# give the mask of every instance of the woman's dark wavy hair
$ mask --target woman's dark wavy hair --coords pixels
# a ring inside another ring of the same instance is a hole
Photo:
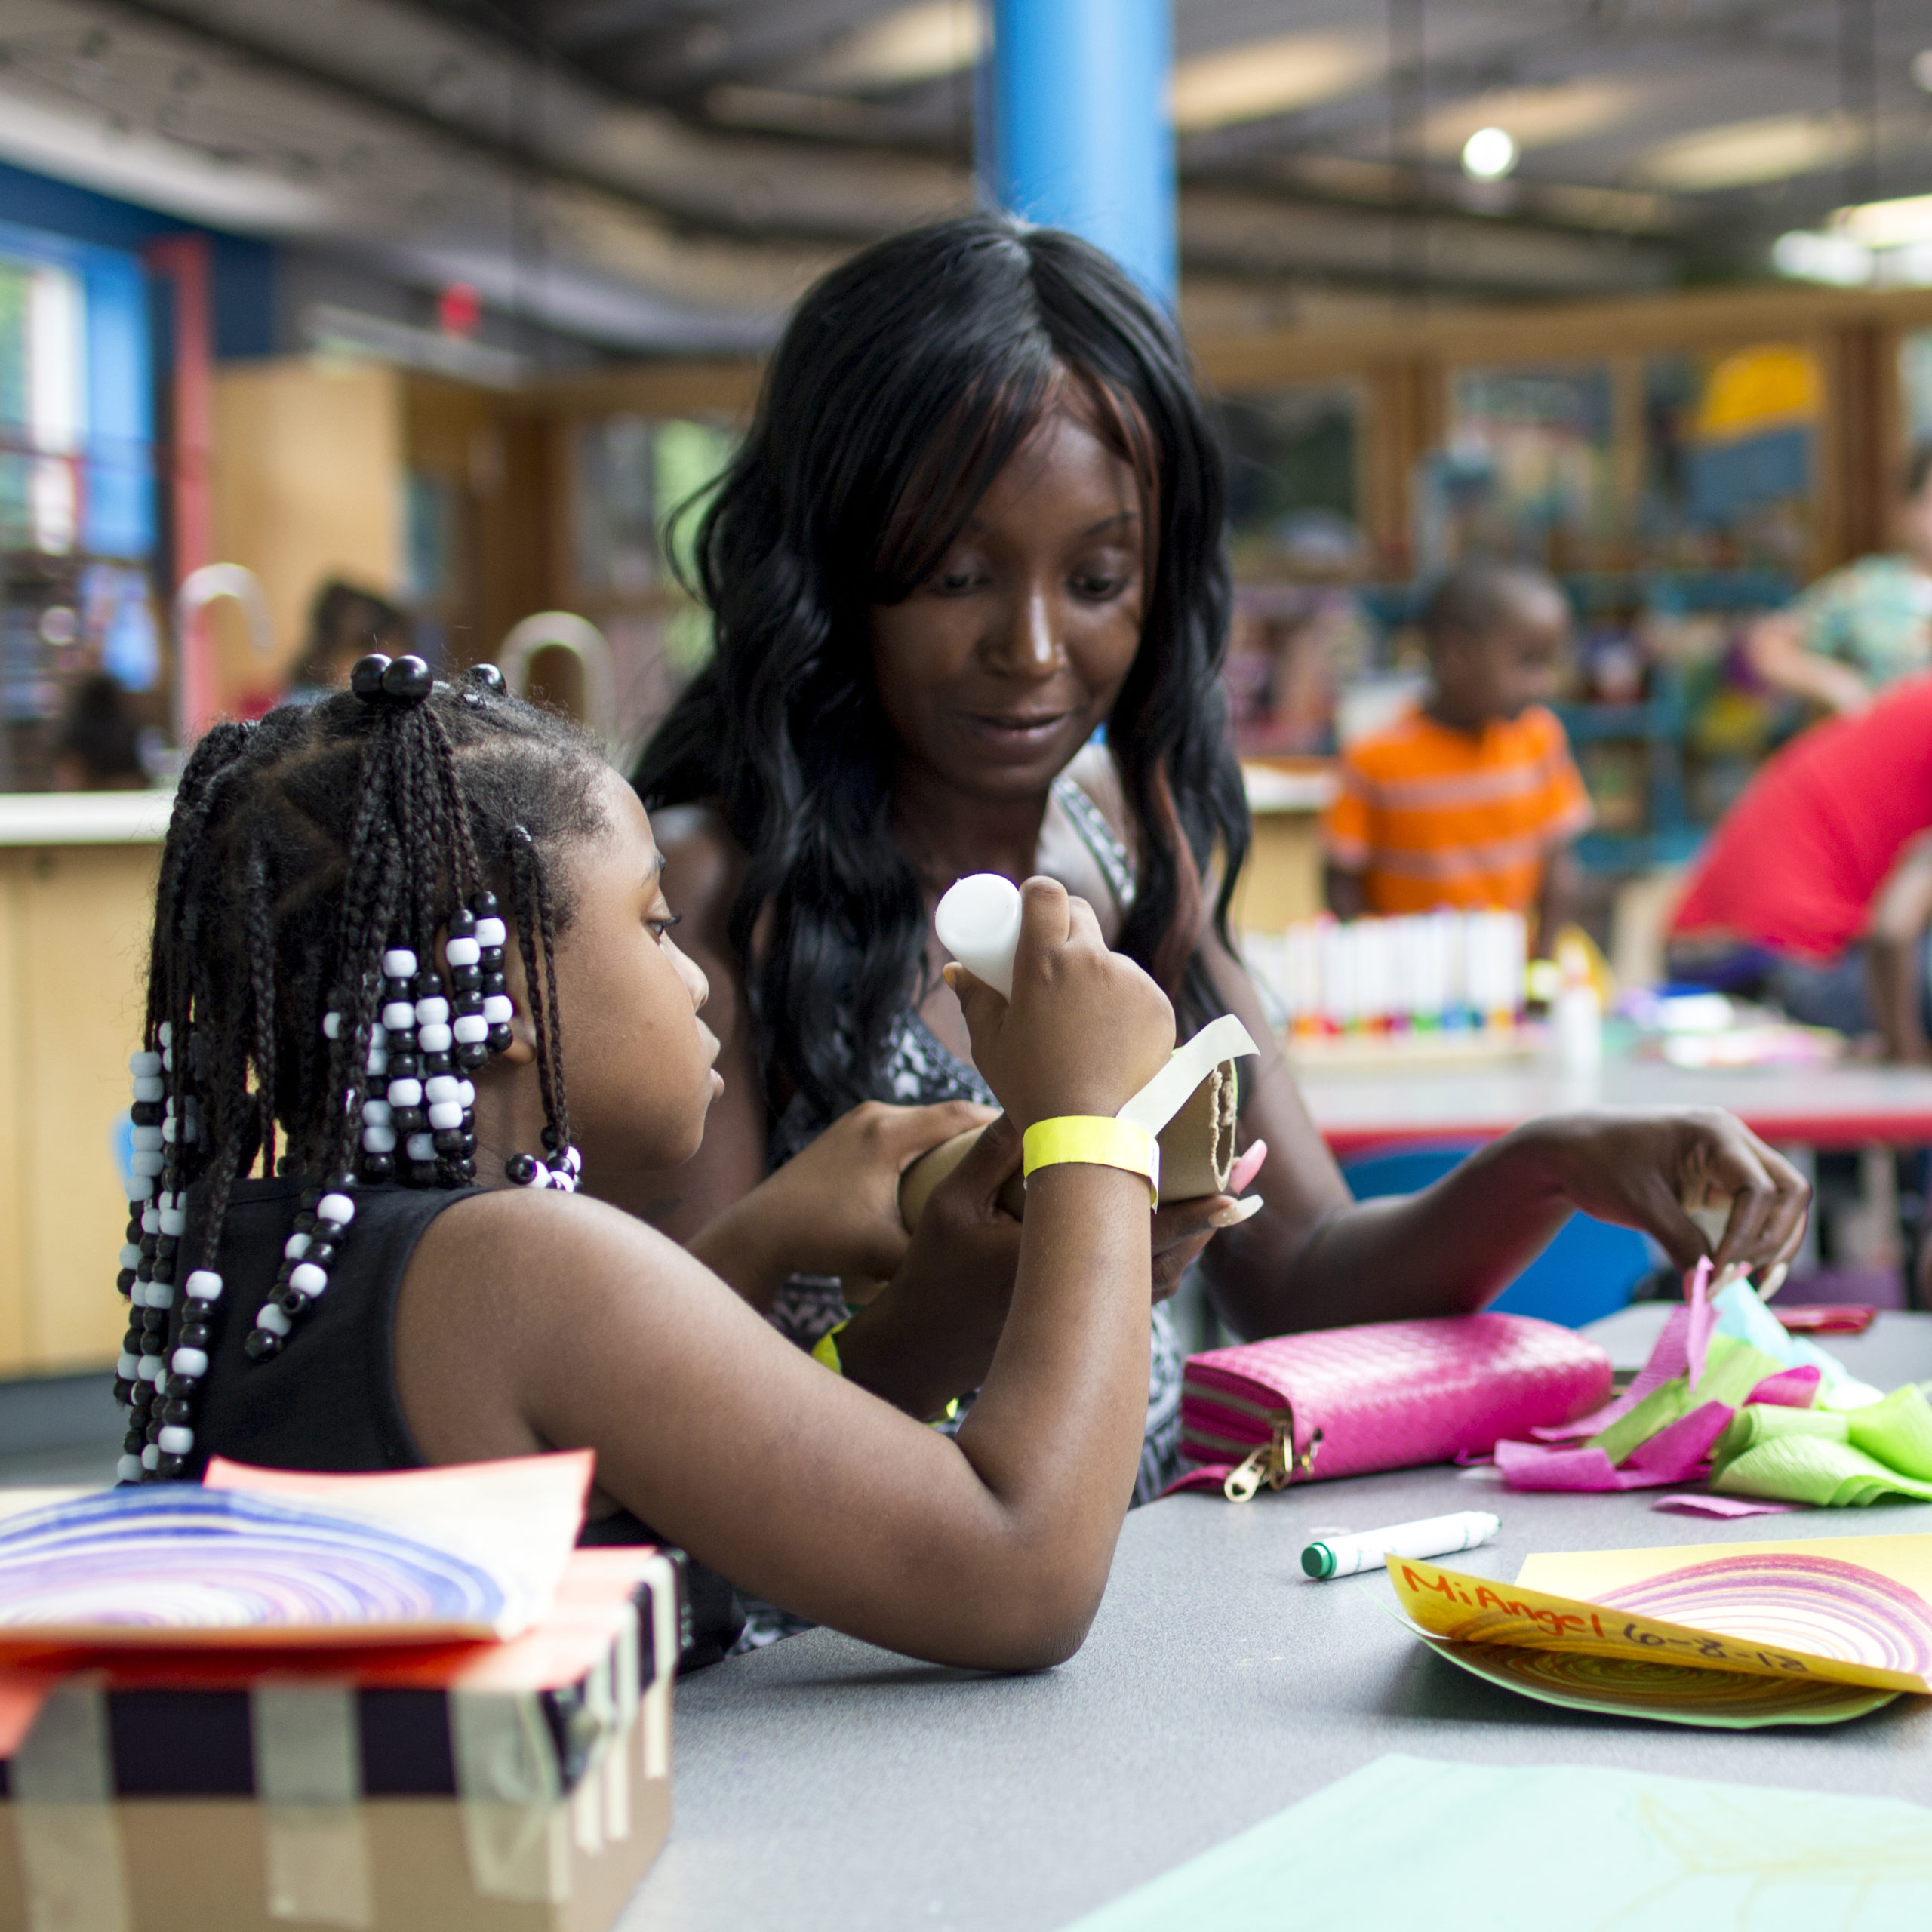
[[[1220,860],[1219,931],[1251,831],[1217,678],[1230,614],[1222,459],[1176,331],[1111,259],[1072,235],[983,213],[906,233],[867,249],[826,277],[801,301],[773,358],[751,429],[704,511],[694,543],[697,586],[715,617],[716,653],[647,746],[633,780],[648,807],[715,801],[749,858],[728,929],[746,975],[772,1099],[796,1091],[828,1115],[872,1094],[892,1017],[922,985],[927,916],[919,876],[893,837],[888,807],[895,743],[873,685],[868,611],[906,599],[935,570],[984,492],[1035,425],[1057,408],[1073,408],[1129,463],[1140,481],[1152,568],[1140,646],[1106,728],[1138,828],[1137,892],[1118,941],[1193,1018],[1217,1010],[1195,946],[1204,921],[1203,880]]]

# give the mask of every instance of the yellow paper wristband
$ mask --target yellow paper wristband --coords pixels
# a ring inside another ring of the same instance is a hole
[[[1141,1127],[1109,1117],[1069,1115],[1038,1121],[1026,1130],[1023,1142],[1023,1173],[1028,1178],[1038,1168],[1062,1163],[1113,1166],[1145,1177],[1150,1188],[1150,1205],[1158,1205],[1160,1168],[1160,1146],[1155,1136]]]

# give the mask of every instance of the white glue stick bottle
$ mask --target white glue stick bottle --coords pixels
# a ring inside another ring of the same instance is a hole
[[[1014,961],[1020,930],[1020,894],[1014,884],[998,874],[971,875],[956,881],[940,900],[935,914],[935,928],[940,943],[956,961],[1004,996],[1011,998]]]

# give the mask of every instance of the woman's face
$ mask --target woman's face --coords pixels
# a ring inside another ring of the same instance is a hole
[[[676,1165],[697,1152],[709,1106],[724,1084],[713,1067],[720,1044],[697,1014],[709,992],[705,977],[669,936],[673,916],[661,893],[661,863],[646,814],[632,789],[614,772],[605,774],[600,801],[610,830],[574,849],[569,858],[577,913],[555,949],[566,1077],[573,1133],[590,1175],[626,1164],[656,1168]]]
[[[1057,413],[1043,420],[999,473],[932,577],[900,604],[873,607],[871,639],[878,692],[906,760],[958,790],[994,801],[1040,796],[1108,714],[1139,647],[1145,596],[1142,515],[1134,472],[1079,420]]]

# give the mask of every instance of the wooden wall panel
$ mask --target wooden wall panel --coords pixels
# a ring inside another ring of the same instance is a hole
[[[1207,380],[1227,392],[1260,389],[1285,381],[1329,380],[1362,373],[1378,363],[1429,355],[1450,366],[1537,364],[1694,347],[1728,348],[1764,340],[1786,340],[1848,325],[1867,324],[1899,329],[1932,325],[1932,289],[1885,291],[1831,290],[1792,283],[1670,292],[1629,300],[1439,310],[1407,322],[1285,330],[1271,334],[1195,340],[1192,346]]]
[[[1390,576],[1405,575],[1412,567],[1412,484],[1419,459],[1441,441],[1447,427],[1447,375],[1440,359],[1423,354],[1374,361],[1368,365],[1358,481],[1361,520],[1374,547],[1379,574]]]
[[[0,1066],[8,1027],[14,1029],[13,1103],[0,1134],[0,1155],[10,1134],[18,1206],[8,1223],[17,1232],[0,1248],[0,1266],[18,1265],[13,1283],[0,1275],[0,1349],[17,1332],[20,1367],[51,1374],[106,1366],[114,1360],[125,1324],[125,1306],[113,1287],[127,1211],[112,1145],[118,1118],[128,1105],[128,1057],[138,1039],[158,848],[150,846],[73,846],[5,853],[12,986],[0,968]]]
[[[552,419],[528,395],[509,395],[414,374],[407,379],[404,394],[404,460],[409,469],[437,481],[455,509],[457,525],[449,582],[429,611],[445,623],[449,660],[455,666],[494,657],[506,633],[521,618],[566,601],[555,566],[552,504],[560,495]]]
[[[1230,909],[1230,924],[1235,930],[1273,934],[1319,915],[1325,904],[1319,815],[1312,811],[1257,811],[1253,819],[1253,840],[1247,860],[1238,881]]]
[[[338,574],[392,597],[401,592],[404,570],[404,456],[401,377],[386,367],[303,357],[232,363],[217,370],[215,380],[215,443],[212,462],[214,543],[218,560],[245,564],[263,581],[272,615],[278,662],[272,672],[251,660],[242,629],[223,611],[217,626],[223,694],[229,701],[276,682],[301,647],[309,605],[321,582]]]
[[[1812,565],[1818,572],[1890,546],[1891,512],[1902,463],[1897,330],[1878,321],[1856,319],[1819,332],[1813,343],[1821,366],[1826,400],[1818,443],[1820,453],[1818,528]]]
[[[0,1376],[23,1373],[29,1361],[28,1200],[24,1155],[30,1124],[26,1063],[26,1028],[20,1004],[20,970],[26,940],[25,879],[31,854],[0,849]]]

